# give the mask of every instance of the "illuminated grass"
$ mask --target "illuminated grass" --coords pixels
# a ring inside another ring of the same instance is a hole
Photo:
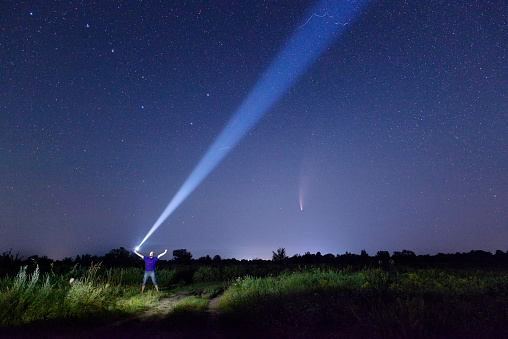
[[[176,304],[172,310],[172,314],[176,315],[177,314],[202,314],[206,310],[209,300],[205,298],[203,298],[196,296],[190,296],[183,299]]]
[[[160,293],[146,293],[140,296],[138,287],[127,287],[114,277],[119,274],[113,270],[103,271],[100,276],[101,264],[92,265],[82,277],[75,279],[71,283],[63,277],[48,273],[41,279],[38,264],[32,274],[27,274],[27,266],[21,267],[19,272],[11,282],[6,278],[2,280],[2,289],[0,293],[0,326],[14,326],[44,320],[78,319],[87,320],[100,319],[105,317],[112,318],[123,314],[135,312],[146,308],[160,298]]]

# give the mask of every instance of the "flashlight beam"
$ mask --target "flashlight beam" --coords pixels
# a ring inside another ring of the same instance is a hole
[[[322,54],[335,38],[346,30],[345,25],[338,25],[328,20],[306,20],[295,32],[284,48],[277,56],[222,131],[165,209],[138,247],[142,245],[167,218],[238,143],[259,121],[276,102],[300,77],[318,57]],[[322,0],[310,11],[309,16],[319,12],[332,13],[338,13],[333,18],[340,22],[351,22],[367,4],[368,0],[350,1]]]

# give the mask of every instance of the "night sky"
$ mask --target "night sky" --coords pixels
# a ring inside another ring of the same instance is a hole
[[[240,259],[271,258],[273,251],[284,246],[288,255],[320,252],[334,254],[409,250],[423,254],[508,250],[508,6],[506,1],[414,1],[372,1],[333,43],[142,246],[141,253],[187,249],[197,258],[206,255]],[[35,254],[60,259],[88,253],[102,255],[119,246],[131,250],[137,246],[294,32],[318,20],[333,21],[337,13],[312,13],[314,1],[279,1],[0,1],[0,252],[11,250],[26,256]]]

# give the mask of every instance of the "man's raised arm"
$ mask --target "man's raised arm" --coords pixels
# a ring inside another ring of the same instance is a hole
[[[135,249],[134,252],[134,253],[139,256],[139,257],[143,259],[144,258],[143,255],[139,254]]]
[[[167,253],[167,249],[166,248],[165,252],[162,253],[158,255],[158,259],[159,258],[166,254]]]

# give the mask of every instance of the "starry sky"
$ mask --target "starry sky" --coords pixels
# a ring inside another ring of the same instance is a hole
[[[334,254],[409,250],[423,254],[508,250],[508,6],[505,1],[414,1],[372,1],[307,71],[143,245],[140,252],[187,249],[196,257],[219,254],[222,258],[269,259],[277,248],[284,247],[288,255],[320,252]],[[0,250],[59,259],[88,253],[102,255],[119,246],[131,250],[137,246],[291,36],[308,20],[333,20],[335,13],[312,13],[313,1],[289,0],[281,1],[0,1]]]

